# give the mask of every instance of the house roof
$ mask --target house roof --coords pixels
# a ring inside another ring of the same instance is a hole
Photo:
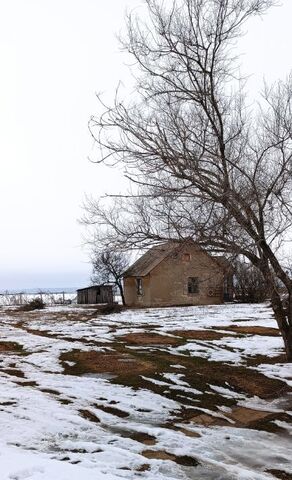
[[[131,266],[124,273],[124,277],[133,276],[143,277],[147,275],[178,246],[178,242],[167,242],[167,243],[157,246],[152,247],[145,253]]]
[[[126,277],[132,276],[135,277],[143,277],[147,275],[160,263],[169,255],[175,251],[179,247],[184,246],[187,242],[169,241],[167,243],[152,247],[145,253],[131,266],[125,271],[123,276]],[[216,262],[219,266],[225,270],[230,266],[228,260],[224,257],[213,257],[207,252],[203,250],[208,256]],[[196,243],[190,240],[188,242],[189,243],[195,244]]]

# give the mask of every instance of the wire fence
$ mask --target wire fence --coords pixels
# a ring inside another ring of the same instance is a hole
[[[18,292],[16,293],[7,291],[0,293],[0,305],[5,306],[19,306],[24,305],[37,298],[41,299],[45,304],[50,305],[68,305],[77,303],[77,297],[76,293],[69,292],[63,291],[59,292],[55,292],[45,291],[40,290],[35,292]]]

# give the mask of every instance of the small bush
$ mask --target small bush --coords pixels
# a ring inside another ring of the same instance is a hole
[[[19,308],[21,309],[18,310],[23,311],[31,311],[35,310],[44,309],[45,308],[45,304],[41,298],[35,298],[26,304]]]
[[[97,312],[100,314],[106,315],[108,314],[119,313],[123,310],[123,306],[118,304],[114,304],[116,303],[112,304],[109,304],[103,305],[99,307]]]

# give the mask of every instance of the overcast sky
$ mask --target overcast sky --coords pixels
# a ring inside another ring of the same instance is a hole
[[[0,87],[0,136],[1,174],[0,203],[1,234],[0,239],[0,289],[85,286],[89,281],[90,271],[86,253],[82,246],[82,228],[76,220],[82,216],[81,207],[85,194],[99,194],[121,190],[121,173],[89,162],[88,157],[93,155],[93,145],[87,128],[88,118],[99,110],[94,92],[103,92],[110,98],[119,80],[123,80],[126,87],[131,81],[125,64],[128,60],[121,52],[115,35],[123,28],[125,8],[138,10],[143,0],[0,0],[0,52],[1,64]],[[254,20],[248,25],[246,38],[241,43],[243,72],[250,74],[249,89],[254,96],[259,89],[263,76],[269,81],[286,76],[292,67],[291,63],[292,31],[291,26],[292,0],[284,0],[282,6],[275,8],[261,20]]]

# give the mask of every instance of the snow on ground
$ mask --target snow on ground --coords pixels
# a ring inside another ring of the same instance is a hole
[[[285,382],[291,387],[292,387],[292,369],[291,364],[285,364],[277,364],[273,365],[267,364],[262,364],[256,368],[258,369],[258,370],[268,377],[281,380]]]
[[[254,356],[259,355],[268,350],[270,357],[275,357],[279,355],[283,352],[283,342],[281,337],[273,337],[267,338],[263,336],[253,335],[246,338],[231,337],[227,337],[222,340],[216,340],[192,343],[188,343],[178,348],[177,351],[183,353],[186,351],[192,355],[207,358],[213,361],[226,362],[231,362],[237,364],[244,363],[244,359],[249,356]]]
[[[292,411],[292,397],[288,386],[292,386],[291,366],[272,359],[283,353],[281,337],[248,333],[238,334],[227,327],[276,327],[270,307],[264,305],[234,305],[135,310],[104,316],[98,315],[93,308],[81,309],[74,307],[49,307],[43,311],[22,313],[9,309],[0,309],[0,480],[79,480],[156,479],[261,480],[275,478],[268,470],[279,470],[292,473],[291,423]],[[244,368],[253,376],[260,372],[271,382],[279,382],[288,390],[271,399],[237,385],[237,377],[230,386],[237,368]],[[104,358],[113,358],[115,367],[98,368]],[[200,338],[200,331],[220,335],[209,340]],[[141,343],[142,334],[152,334],[151,343]],[[219,371],[209,379],[209,364]],[[266,362],[255,362],[258,355],[266,356]],[[84,358],[91,361],[91,367],[79,363]],[[272,415],[268,424],[266,419],[265,414]],[[124,362],[125,368],[119,368],[119,362]],[[140,369],[135,372],[135,360]],[[124,339],[131,333],[129,343]]]

